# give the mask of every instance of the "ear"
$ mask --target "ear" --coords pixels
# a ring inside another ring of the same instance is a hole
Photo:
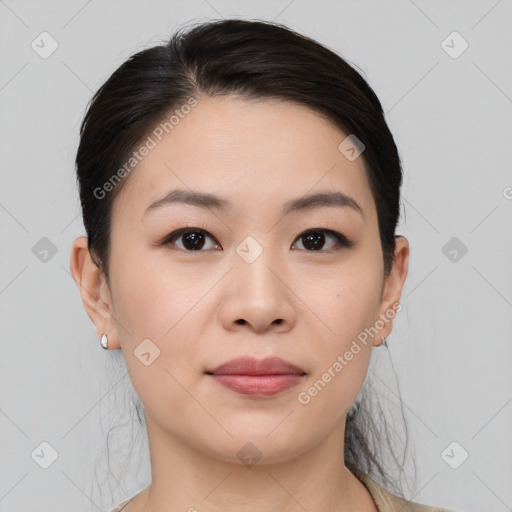
[[[381,297],[380,316],[383,320],[384,326],[380,331],[379,335],[374,337],[375,341],[374,345],[377,346],[381,344],[380,337],[385,338],[392,332],[392,320],[396,313],[407,274],[409,259],[409,244],[407,239],[402,236],[397,236],[395,242],[394,261],[389,275],[385,280]]]
[[[108,335],[108,347],[114,349],[120,348],[117,326],[113,316],[113,312],[111,296],[106,278],[104,272],[93,262],[88,246],[88,238],[83,235],[74,241],[72,248],[70,260],[70,269],[81,296],[84,306],[89,317],[95,325],[98,341],[104,333]]]

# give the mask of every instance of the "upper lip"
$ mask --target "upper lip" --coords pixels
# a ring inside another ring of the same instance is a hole
[[[297,366],[278,357],[268,357],[260,360],[255,358],[246,356],[230,360],[211,370],[206,371],[207,374],[238,375],[272,375],[295,374],[305,375],[305,371]]]

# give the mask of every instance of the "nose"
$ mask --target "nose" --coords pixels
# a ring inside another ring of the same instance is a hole
[[[294,300],[295,296],[289,284],[283,262],[273,257],[271,249],[266,248],[253,262],[248,262],[235,252],[233,256],[233,267],[224,283],[223,296],[220,315],[223,326],[228,330],[234,331],[246,329],[259,333],[270,331],[277,333],[289,331],[296,324],[296,310],[294,306]]]

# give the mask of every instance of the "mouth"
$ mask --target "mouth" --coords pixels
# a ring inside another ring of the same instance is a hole
[[[242,357],[227,362],[211,370],[204,372],[218,383],[229,389],[243,395],[260,396],[272,396],[292,388],[301,382],[306,374],[304,370],[293,364],[280,358],[273,357],[260,360],[250,357]]]

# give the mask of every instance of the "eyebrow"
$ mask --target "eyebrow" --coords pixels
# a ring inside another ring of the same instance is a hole
[[[364,219],[364,212],[358,203],[351,197],[341,192],[324,191],[287,201],[282,208],[282,215],[286,215],[293,212],[306,211],[322,207],[347,207],[359,213]],[[232,207],[230,202],[215,195],[210,193],[177,189],[171,191],[163,197],[150,204],[145,210],[143,216],[152,211],[161,207],[174,204],[186,204],[208,209],[214,209],[226,211]]]

